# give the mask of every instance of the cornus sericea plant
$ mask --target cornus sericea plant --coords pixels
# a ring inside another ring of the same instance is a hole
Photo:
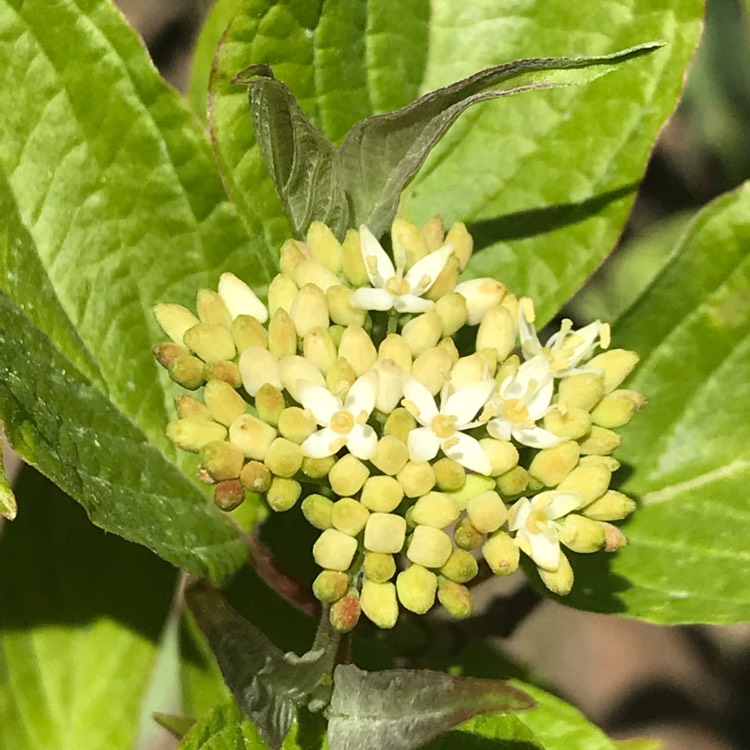
[[[494,278],[459,279],[473,254],[473,240],[462,222],[445,232],[439,217],[421,227],[397,218],[389,234],[392,258],[366,226],[348,232],[341,243],[324,223],[313,222],[304,241],[289,240],[281,250],[281,273],[269,284],[267,305],[262,304],[247,284],[228,272],[219,277],[218,291],[200,290],[196,304],[198,316],[178,304],[157,304],[155,316],[172,341],[156,347],[155,354],[175,382],[190,390],[202,389],[202,400],[183,393],[177,400],[178,418],[168,426],[168,435],[180,449],[199,452],[202,480],[215,483],[214,501],[223,511],[236,508],[249,492],[261,495],[272,511],[286,512],[299,503],[307,520],[321,532],[311,551],[322,571],[313,582],[314,595],[330,606],[330,619],[337,630],[351,631],[362,612],[378,627],[393,628],[401,607],[422,615],[437,601],[456,618],[472,613],[470,584],[482,558],[496,576],[516,571],[522,552],[534,562],[545,585],[558,595],[570,592],[575,576],[562,547],[579,553],[614,552],[626,543],[615,524],[635,510],[635,501],[609,486],[619,462],[611,455],[621,441],[616,429],[627,424],[645,400],[639,393],[619,387],[639,359],[634,352],[610,348],[609,326],[598,321],[578,330],[567,319],[543,346],[534,327],[534,307],[530,298],[519,299]]]

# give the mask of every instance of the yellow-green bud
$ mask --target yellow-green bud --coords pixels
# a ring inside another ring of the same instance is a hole
[[[603,378],[600,374],[592,372],[583,372],[561,378],[559,382],[559,404],[566,409],[581,409],[589,412],[604,394],[604,383]]]
[[[477,278],[462,282],[456,286],[455,291],[463,295],[467,302],[468,318],[467,323],[472,326],[479,324],[486,313],[501,302],[506,292],[505,286],[497,280],[490,278]]]
[[[283,477],[275,476],[272,480],[266,495],[266,499],[269,505],[274,511],[281,512],[287,511],[295,505],[301,494],[301,485],[295,480]]]
[[[638,410],[645,404],[646,398],[641,394],[632,390],[615,390],[603,398],[591,412],[591,417],[594,424],[604,428],[613,429],[627,424]]]
[[[381,343],[378,350],[378,358],[385,360],[392,360],[403,369],[407,373],[411,371],[412,363],[412,355],[411,350],[408,344],[401,335],[394,333],[389,333]]]
[[[194,390],[201,386],[205,381],[204,374],[204,363],[196,357],[188,354],[181,354],[171,361],[168,366],[168,372],[171,379],[183,387],[189,390]]]
[[[272,477],[271,473],[265,465],[259,461],[252,460],[245,464],[240,473],[240,481],[248,490],[257,494],[263,494],[267,493],[271,485]]]
[[[200,450],[200,456],[201,464],[215,481],[238,478],[243,467],[244,456],[240,450],[226,441],[218,440],[204,444]]]
[[[484,438],[479,441],[481,446],[491,465],[491,476],[498,476],[509,471],[518,464],[519,456],[518,450],[511,442],[490,438]]]
[[[614,490],[608,490],[608,491],[581,510],[582,514],[591,519],[599,521],[611,521],[623,519],[632,513],[637,507],[635,501],[622,493]]]
[[[406,533],[406,522],[403,517],[392,514],[375,512],[370,515],[365,528],[364,541],[364,548],[371,552],[377,552],[391,554],[395,554],[400,552],[404,544]]]
[[[607,491],[611,477],[611,473],[605,466],[579,466],[574,469],[558,484],[557,489],[561,491],[578,492],[581,496],[583,505],[590,503]]]
[[[590,369],[598,369],[603,371],[604,385],[604,394],[609,393],[616,389],[631,372],[639,360],[639,356],[635,352],[621,349],[613,349],[598,355],[590,360],[586,366]]]
[[[580,449],[582,454],[593,455],[608,455],[620,445],[621,441],[621,436],[614,431],[594,425],[586,436],[579,441]]]
[[[361,609],[358,596],[356,592],[352,591],[331,605],[329,612],[329,619],[334,628],[340,632],[345,633],[350,632],[356,625],[360,617]]]
[[[237,351],[241,353],[250,346],[256,347],[267,348],[267,334],[264,328],[257,319],[249,315],[242,314],[236,317],[231,323],[233,339],[235,343]]]
[[[401,256],[405,258],[407,268],[410,268],[429,253],[429,247],[421,229],[411,222],[401,217],[396,217],[391,227],[392,246],[395,258]]]
[[[484,363],[489,377],[494,377],[498,363],[497,353],[494,348],[487,348],[479,349],[477,353]]]
[[[181,418],[192,417],[201,417],[206,419],[210,419],[210,413],[205,405],[193,397],[186,394],[181,394],[175,398],[175,404],[178,416]]]
[[[440,248],[444,243],[445,230],[443,221],[440,216],[436,215],[428,220],[422,228],[422,232],[430,252]]]
[[[239,361],[239,368],[243,386],[248,393],[254,397],[265,383],[269,383],[277,388],[281,389],[282,385],[279,372],[279,363],[277,358],[265,348],[257,347],[248,347],[241,355]]]
[[[527,487],[529,492],[534,493],[541,491],[545,486],[540,480],[533,476],[529,474]]]
[[[373,511],[381,513],[388,513],[398,507],[403,497],[403,490],[397,480],[391,476],[371,476],[365,482],[361,494],[361,501],[364,506]]]
[[[409,432],[416,428],[416,420],[405,408],[399,407],[391,412],[385,421],[383,429],[384,435],[396,437],[403,442],[407,441]]]
[[[358,377],[362,375],[372,367],[377,359],[377,352],[371,338],[361,326],[348,326],[343,333],[339,347],[339,356],[344,357],[350,364]]]
[[[430,568],[440,568],[447,562],[450,557],[453,548],[450,537],[442,530],[430,526],[418,525],[414,530],[406,554],[411,562]]]
[[[390,475],[396,475],[404,468],[409,458],[408,448],[404,442],[392,436],[385,436],[378,441],[375,455],[370,460],[383,474]]]
[[[485,492],[490,491],[495,489],[495,482],[492,478],[477,474],[468,475],[462,489],[450,493],[453,498],[457,501],[460,508],[464,509],[469,501],[473,498]]]
[[[175,304],[157,304],[153,309],[157,322],[164,332],[177,344],[183,344],[185,332],[201,322],[191,311],[181,305]]]
[[[271,472],[280,477],[290,478],[294,476],[301,468],[303,457],[300,445],[287,439],[282,437],[277,437],[271,444],[268,449],[264,458],[264,462]]]
[[[333,501],[323,495],[317,494],[311,494],[302,501],[301,509],[307,521],[317,529],[324,530],[332,527],[332,515]]]
[[[326,569],[338,571],[346,571],[350,566],[357,550],[357,541],[353,537],[335,529],[330,528],[323,531],[313,546],[313,556],[317,565]]]
[[[399,574],[396,580],[398,599],[405,608],[417,614],[424,614],[431,608],[434,603],[437,590],[437,577],[423,566],[415,564],[410,566]]]
[[[268,349],[275,357],[280,358],[296,354],[297,348],[297,334],[294,322],[289,314],[283,308],[279,308],[273,315],[268,324]]]
[[[466,509],[467,515],[473,526],[481,533],[492,533],[501,527],[507,518],[508,514],[507,508],[498,494],[493,491],[488,491],[471,499],[467,504]]]
[[[337,348],[340,344],[341,340],[345,327],[340,325],[335,325],[335,324],[328,327],[328,332]]]
[[[466,324],[468,317],[468,311],[465,298],[457,292],[452,292],[443,296],[437,300],[434,310],[440,319],[442,324],[442,335],[448,337],[452,336]]]
[[[522,493],[528,487],[529,477],[527,470],[521,466],[517,466],[507,472],[497,477],[496,484],[498,490],[504,497],[512,497]]]
[[[346,393],[356,380],[357,376],[348,360],[340,356],[326,374],[326,384],[329,390],[334,394],[343,398]]]
[[[213,362],[233,359],[236,353],[236,349],[230,329],[224,326],[205,323],[200,323],[187,330],[184,335],[184,344],[205,362]]]
[[[409,348],[413,357],[417,357],[423,352],[437,345],[442,336],[442,323],[438,315],[433,309],[411,319],[402,329],[402,336]]]
[[[228,427],[236,418],[245,413],[247,405],[238,392],[225,382],[221,380],[211,380],[206,383],[204,395],[205,402],[214,420]]]
[[[540,450],[529,465],[529,473],[539,480],[545,487],[556,487],[578,464],[580,453],[579,445],[574,441],[570,440],[553,447]]]
[[[441,529],[446,527],[455,521],[460,513],[458,505],[454,498],[439,492],[430,492],[419,498],[411,509],[411,518],[416,525],[425,525]]]
[[[403,397],[403,385],[408,376],[396,363],[390,360],[378,359],[372,368],[378,372],[375,408],[386,415],[395,409]]]
[[[475,528],[468,517],[463,517],[456,525],[454,531],[454,539],[456,546],[463,550],[472,550],[478,547],[484,540],[484,535]]]
[[[349,587],[350,580],[347,574],[339,571],[329,570],[323,570],[315,579],[312,586],[314,596],[319,600],[326,603],[333,603],[339,600],[346,594]]]
[[[604,546],[605,540],[604,524],[577,514],[569,514],[564,518],[560,532],[559,541],[573,551],[580,553],[591,553],[599,550]]]
[[[420,354],[415,360],[412,367],[412,376],[423,384],[430,391],[433,396],[440,392],[451,370],[451,357],[445,349],[438,347],[433,347]]]
[[[354,495],[361,490],[370,473],[366,465],[352,454],[346,454],[330,469],[329,480],[331,488],[335,494],[341,497]]]
[[[452,581],[459,583],[465,583],[472,580],[478,574],[478,563],[474,556],[467,550],[454,548],[448,561],[444,564],[440,570],[441,574]]]
[[[301,356],[295,355],[282,358],[279,362],[278,368],[282,385],[295,400],[299,402],[300,400],[298,385],[300,381],[305,380],[321,386],[325,386],[325,381],[324,377],[318,368],[312,363]]]
[[[517,328],[515,322],[507,308],[500,305],[496,305],[486,312],[479,325],[476,340],[476,349],[492,348],[497,354],[498,360],[503,361],[511,354],[516,344]]]
[[[392,554],[367,551],[364,556],[363,569],[366,577],[371,580],[380,583],[384,583],[392,579],[396,571],[396,566],[394,558]]]
[[[319,479],[327,476],[335,464],[336,460],[335,455],[323,458],[316,458],[304,457],[302,465],[302,471],[304,475],[314,479]]]
[[[495,374],[495,379],[498,384],[502,384],[504,380],[511,376],[516,374],[520,365],[520,358],[516,355],[511,355],[503,361],[498,368]]]
[[[597,455],[589,455],[580,457],[579,464],[582,466],[603,466],[613,473],[620,468],[621,464],[617,459],[612,456],[608,455],[601,456]]]
[[[312,330],[318,328],[326,329],[329,324],[328,309],[324,292],[314,284],[305,284],[300,290],[293,304],[289,314],[293,321],[298,337],[303,338]]]
[[[285,400],[282,391],[274,385],[266,383],[260,387],[255,396],[255,405],[258,416],[262,421],[274,426],[278,425],[281,416],[285,409]]]
[[[590,414],[586,411],[577,407],[567,408],[562,408],[559,406],[555,406],[545,415],[543,425],[545,429],[556,435],[576,440],[587,434],[591,428],[591,421]]]
[[[516,571],[519,565],[520,559],[520,550],[509,535],[503,531],[497,531],[487,539],[482,548],[482,555],[495,575],[504,576],[510,575]]]
[[[438,346],[439,348],[443,348],[449,355],[451,359],[451,368],[459,360],[459,353],[454,341],[449,337],[444,337],[439,341]]]
[[[305,358],[314,363],[323,374],[326,374],[337,360],[337,354],[336,347],[326,328],[313,328],[306,333],[303,343],[303,354]]]
[[[398,606],[395,586],[391,583],[378,583],[366,579],[363,583],[360,598],[360,604],[362,611],[377,626],[384,629],[390,629],[395,625],[398,618]]]
[[[628,544],[627,538],[619,528],[609,523],[603,523],[605,534],[605,539],[604,550],[611,553],[615,552]]]
[[[559,567],[554,571],[549,571],[542,568],[538,567],[538,571],[541,579],[544,584],[549,590],[558,595],[563,596],[569,593],[572,588],[574,580],[574,574],[569,562],[564,554],[561,554]]]
[[[342,254],[342,249],[341,245],[327,225],[320,221],[313,221],[309,226],[306,239],[310,252],[312,258],[325,266],[336,275],[341,270]]]
[[[210,442],[224,439],[227,433],[226,428],[212,420],[199,417],[189,417],[170,422],[166,431],[167,435],[172,442],[184,451],[197,452],[205,445]]]
[[[345,277],[350,284],[356,288],[368,286],[370,282],[368,274],[362,257],[359,233],[353,229],[349,229],[342,244],[342,270]]]
[[[293,278],[298,267],[303,263],[309,259],[309,251],[305,244],[293,239],[288,239],[283,243],[280,253],[279,267],[282,274]]]
[[[364,529],[370,514],[368,510],[359,502],[351,498],[342,498],[333,504],[331,511],[331,524],[336,529],[351,536],[356,536]]]
[[[189,352],[183,347],[172,342],[168,342],[155,346],[152,350],[154,357],[163,368],[168,368],[170,364],[180,356],[189,356]]]
[[[441,576],[439,580],[438,595],[438,599],[442,606],[447,610],[449,614],[455,618],[463,619],[469,617],[472,612],[472,600],[470,591],[467,587]]]
[[[351,304],[352,290],[341,285],[335,285],[330,287],[326,292],[326,301],[331,320],[342,326],[364,326],[367,314],[366,310],[355,307]]]
[[[216,362],[206,363],[204,367],[204,378],[207,380],[220,380],[228,384],[234,389],[239,389],[242,385],[242,380],[238,365],[235,362],[226,360]]]
[[[446,457],[440,459],[433,464],[433,468],[438,489],[444,492],[454,492],[460,490],[466,482],[467,477],[466,472],[463,466],[454,460]]]
[[[228,512],[234,510],[241,505],[245,498],[245,489],[241,482],[237,479],[227,479],[217,484],[214,493],[214,503],[221,511]]]
[[[427,462],[416,462],[408,461],[401,471],[397,473],[396,477],[400,484],[404,492],[405,496],[411,498],[418,497],[427,493],[434,487],[436,482],[435,473],[432,465]]]
[[[289,312],[298,292],[298,287],[290,276],[282,273],[274,277],[268,288],[268,308],[272,317],[278,309],[283,309]]]
[[[428,300],[436,301],[448,294],[452,292],[457,282],[460,271],[459,262],[455,255],[451,254],[448,258],[443,268],[433,283],[423,296]]]
[[[201,322],[205,323],[221,325],[227,327],[231,327],[232,321],[232,317],[226,305],[221,297],[217,292],[207,289],[202,289],[198,292],[196,305],[198,316]]]
[[[453,252],[459,261],[461,271],[465,270],[473,252],[473,239],[463,222],[456,222],[451,227],[445,239],[445,244],[450,243],[453,248]]]
[[[241,450],[247,458],[263,461],[268,449],[276,436],[276,432],[271,426],[248,414],[243,414],[236,418],[229,428],[229,436],[230,442]]]
[[[325,293],[330,286],[340,283],[338,277],[323,265],[313,260],[306,260],[296,267],[292,276],[293,279],[300,289],[307,284],[312,284],[318,287]]]
[[[310,413],[298,407],[288,407],[281,411],[278,418],[278,426],[280,434],[284,437],[296,443],[300,444],[318,429],[314,419]]]

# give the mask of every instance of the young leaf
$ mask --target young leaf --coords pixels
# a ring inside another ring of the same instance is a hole
[[[425,670],[388,670],[377,672],[365,672],[350,664],[337,666],[334,672],[334,687],[329,712],[328,742],[331,750],[378,750],[384,747],[394,750],[409,750],[420,747],[463,721],[482,713],[521,711],[534,707],[535,703],[526,693],[504,682],[452,676],[444,673]]]
[[[7,477],[4,464],[3,450],[4,446],[4,438],[0,430],[0,515],[10,520],[16,519],[17,511],[17,502],[14,494]]]
[[[242,714],[233,700],[224,704],[217,706],[205,717],[195,723],[180,745],[180,750],[268,750],[268,745],[263,740],[256,726]]]

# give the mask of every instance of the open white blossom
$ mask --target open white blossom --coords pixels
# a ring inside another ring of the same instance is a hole
[[[361,250],[363,259],[372,288],[359,288],[352,294],[351,302],[353,306],[368,310],[388,310],[395,308],[398,312],[421,313],[430,309],[435,303],[421,297],[428,291],[443,270],[452,251],[452,246],[448,244],[432,252],[417,262],[404,274],[405,258],[397,258],[395,266],[379,242],[364,224],[360,228]]]
[[[519,311],[519,336],[524,357],[528,360],[538,356],[545,356],[549,361],[549,369],[554,377],[561,377],[572,374],[577,366],[595,350],[598,345],[606,349],[610,342],[610,325],[596,321],[578,330],[573,330],[573,322],[567,318],[563,320],[559,331],[551,336],[543,347],[540,342],[534,324],[535,315],[532,301],[528,298],[522,298]]]
[[[423,384],[414,378],[409,378],[404,385],[404,404],[422,426],[409,431],[407,444],[412,462],[424,462],[432,460],[441,448],[445,455],[471,470],[488,476],[492,467],[478,440],[462,432],[480,424],[472,421],[489,397],[495,385],[495,380],[487,380],[471,383],[451,393],[448,386],[444,387],[441,394],[441,405],[439,409],[433,396]]]
[[[233,318],[243,314],[252,316],[262,323],[266,322],[268,318],[268,311],[266,307],[247,284],[232,273],[226,272],[221,274],[218,286],[218,292]]]
[[[554,571],[559,567],[561,555],[559,536],[562,525],[556,521],[583,505],[583,498],[578,492],[552,491],[544,491],[532,498],[521,498],[510,508],[508,523],[509,531],[516,532],[515,539],[520,549],[535,561],[537,565],[545,570]]]
[[[302,444],[301,448],[304,455],[313,458],[322,458],[336,454],[344,445],[355,457],[366,460],[373,457],[377,447],[377,435],[367,421],[374,408],[377,391],[378,374],[371,369],[356,380],[343,401],[325,388],[308,381],[299,381],[298,386],[300,401],[304,408],[310,411],[318,424],[324,428],[309,436]]]
[[[537,421],[543,417],[549,409],[553,394],[553,378],[550,372],[548,359],[540,355],[522,364],[515,374],[508,376],[500,385],[498,391],[489,403],[485,414],[494,416],[487,424],[487,429],[490,435],[501,440],[510,440],[511,436],[519,443],[534,448],[547,448],[560,444],[564,439],[536,425]]]

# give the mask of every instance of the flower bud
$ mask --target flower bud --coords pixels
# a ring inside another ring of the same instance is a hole
[[[473,579],[478,574],[478,563],[474,556],[468,551],[454,548],[448,561],[441,567],[440,571],[442,575],[451,580],[458,583],[465,583]]]
[[[482,548],[482,554],[487,563],[494,574],[500,576],[506,576],[515,572],[519,566],[520,558],[520,550],[510,536],[505,531],[497,531],[485,542]]]
[[[404,545],[406,530],[406,522],[404,518],[395,514],[374,512],[370,516],[365,527],[364,542],[365,549],[371,552],[378,552],[392,554],[399,553]]]
[[[170,364],[180,356],[190,356],[188,351],[183,347],[172,342],[168,342],[155,346],[152,350],[154,357],[163,368],[168,368]]]
[[[248,347],[241,355],[239,361],[239,368],[243,386],[250,396],[255,397],[263,385],[267,383],[280,390],[282,386],[279,371],[278,359],[265,348],[257,347]]]
[[[607,491],[611,477],[611,472],[603,466],[578,466],[569,473],[557,486],[557,490],[562,491],[576,492],[580,494],[582,499],[581,507],[586,505],[602,495]]]
[[[412,318],[402,329],[402,336],[409,348],[413,357],[417,357],[423,352],[437,345],[442,335],[442,323],[434,309],[425,313]]]
[[[297,334],[294,322],[289,314],[283,308],[279,308],[272,316],[268,325],[268,348],[271,353],[279,359],[296,354],[297,348]]]
[[[529,477],[527,470],[521,466],[517,466],[507,472],[497,477],[496,484],[498,491],[505,497],[512,497],[525,491],[528,485]]]
[[[605,534],[605,539],[604,550],[611,553],[615,552],[628,544],[627,538],[619,528],[609,523],[603,523]]]
[[[587,434],[591,428],[591,419],[588,412],[580,408],[575,407],[569,408],[564,408],[560,406],[555,406],[544,416],[543,425],[545,429],[558,436],[569,438],[575,440],[580,438]]]
[[[435,574],[420,565],[414,565],[410,566],[399,574],[396,580],[396,587],[399,601],[407,609],[417,614],[424,614],[431,608],[434,603],[437,590],[437,578]]]
[[[384,423],[383,432],[385,436],[393,436],[406,443],[410,431],[416,428],[416,420],[404,407],[398,407],[391,412]]]
[[[229,384],[234,390],[239,389],[242,385],[241,377],[238,365],[235,362],[226,360],[216,362],[206,363],[203,370],[205,380],[219,380]]]
[[[591,417],[594,424],[604,428],[612,429],[623,426],[629,422],[637,411],[645,404],[646,398],[641,394],[632,390],[615,390],[603,398],[591,412]]]
[[[411,374],[427,388],[433,396],[440,392],[451,370],[451,357],[445,349],[438,347],[433,347],[420,354],[414,361]]]
[[[325,294],[327,306],[331,320],[335,323],[344,326],[364,326],[366,319],[367,311],[353,306],[351,300],[353,292],[352,290],[339,284],[329,287]]]
[[[580,511],[588,518],[599,521],[611,521],[623,519],[632,513],[637,507],[636,502],[622,493],[614,490],[609,490]]]
[[[331,488],[335,494],[341,497],[354,495],[362,488],[370,473],[366,465],[352,454],[346,454],[331,468],[328,476]]]
[[[476,351],[486,348],[491,348],[496,352],[499,361],[505,360],[512,352],[516,346],[517,326],[508,309],[499,304],[488,310],[480,322],[476,339]]]
[[[303,457],[300,445],[287,439],[282,437],[278,437],[271,444],[265,454],[264,462],[271,472],[276,476],[288,478],[293,477],[301,468]]]
[[[492,478],[477,474],[468,474],[464,485],[458,490],[450,493],[453,498],[458,502],[460,508],[464,509],[469,501],[478,495],[495,489],[495,482]]]
[[[459,358],[459,353],[453,339],[449,337],[443,337],[438,344],[438,348],[444,349],[449,355],[451,362],[451,367],[453,367]]]
[[[605,545],[605,532],[603,524],[580,515],[572,513],[566,516],[562,524],[559,541],[573,551],[580,553],[591,553],[599,550]]]
[[[609,393],[616,389],[631,372],[639,360],[639,356],[635,352],[621,349],[612,349],[598,355],[591,359],[586,365],[587,369],[602,370],[604,380],[604,394]]]
[[[453,365],[450,374],[450,380],[453,388],[458,389],[475,382],[487,379],[489,375],[487,363],[478,353],[462,357]]]
[[[268,288],[268,308],[272,317],[278,309],[284,309],[288,314],[299,291],[297,286],[289,275],[282,273],[274,277]]]
[[[455,543],[460,549],[469,551],[478,547],[484,540],[484,535],[476,529],[467,517],[463,517],[456,525],[453,533]]]
[[[343,498],[332,504],[331,513],[331,525],[336,529],[352,537],[356,536],[364,529],[370,514],[368,510],[359,502],[351,498]]]
[[[245,489],[242,484],[238,479],[228,479],[218,483],[215,488],[214,493],[214,503],[221,511],[228,512],[234,510],[242,504],[245,498]]]
[[[406,553],[411,562],[430,568],[440,568],[447,562],[450,557],[453,548],[450,537],[443,531],[432,526],[418,525],[415,529]]]
[[[258,319],[260,323],[264,323],[268,317],[267,309],[247,284],[232,273],[226,272],[221,274],[218,285],[218,292],[227,307],[232,318],[235,318],[239,315],[249,315]]]
[[[423,525],[441,529],[446,527],[455,521],[461,512],[456,501],[448,495],[438,492],[430,492],[419,498],[411,509],[411,519],[415,525]]]
[[[397,480],[391,476],[371,476],[364,483],[361,494],[361,501],[364,506],[373,511],[381,513],[388,513],[398,507],[403,498],[403,490]]]
[[[312,586],[314,596],[319,600],[325,603],[333,603],[339,600],[346,594],[349,587],[350,580],[347,574],[339,571],[329,570],[323,570],[315,579]]]
[[[201,402],[193,397],[183,393],[175,398],[175,404],[178,416],[179,418],[194,417],[201,417],[206,419],[210,419],[210,413],[205,405]]]
[[[279,265],[281,273],[285,275],[293,278],[297,268],[304,262],[309,259],[309,250],[305,243],[293,239],[289,239],[284,242],[280,251],[280,258]]]
[[[441,576],[439,579],[438,594],[438,599],[442,606],[447,610],[449,614],[455,618],[462,619],[469,617],[472,612],[472,600],[471,593],[467,587]]]
[[[508,511],[500,496],[495,491],[487,491],[469,500],[466,507],[467,516],[475,528],[481,533],[491,533],[500,528],[507,519]]]
[[[310,494],[302,502],[301,509],[307,521],[317,529],[324,530],[332,527],[332,514],[333,502],[328,498],[319,494]]]
[[[472,326],[479,324],[486,313],[501,302],[506,292],[505,286],[497,280],[489,278],[477,278],[462,282],[456,286],[454,291],[462,295],[467,300],[468,324]]]
[[[336,630],[342,633],[350,632],[356,625],[359,620],[361,613],[361,609],[358,596],[355,592],[350,592],[332,605],[329,611],[329,618],[331,623]]]
[[[518,464],[519,456],[518,450],[511,442],[492,438],[483,438],[479,442],[491,465],[490,475],[496,477],[509,471]]]
[[[601,374],[593,372],[581,372],[559,379],[559,403],[563,410],[579,409],[590,411],[603,395],[604,391],[604,381]]]
[[[267,334],[265,330],[258,320],[251,316],[247,315],[240,315],[231,322],[232,335],[238,353],[242,353],[246,349],[251,346],[256,347],[267,348]]]
[[[330,528],[323,531],[313,546],[313,557],[318,566],[329,570],[340,571],[346,571],[351,564],[357,549],[357,541],[353,537],[335,529]]]
[[[391,583],[378,583],[366,579],[363,583],[360,598],[360,604],[362,611],[377,626],[384,629],[390,629],[395,625],[398,618],[398,606],[395,586]]]
[[[353,229],[349,229],[342,244],[342,270],[345,277],[352,287],[356,288],[368,286],[370,282],[362,255],[359,233]]]
[[[375,408],[385,414],[391,413],[397,406],[403,397],[403,385],[408,376],[396,363],[391,360],[378,359],[372,368],[378,372]]]
[[[297,335],[302,339],[312,330],[317,328],[326,329],[329,324],[328,308],[324,292],[317,286],[313,284],[305,284],[300,290],[293,304],[289,314],[294,323]]]
[[[520,358],[516,355],[511,355],[503,361],[498,368],[495,374],[495,379],[498,384],[501,384],[509,377],[516,374],[520,366]]]
[[[621,436],[613,431],[594,425],[586,436],[579,441],[580,449],[582,454],[593,455],[608,455],[620,445],[621,441]]]
[[[272,477],[271,473],[265,465],[259,461],[251,460],[245,464],[240,473],[240,480],[245,488],[254,493],[259,494],[263,494],[267,493],[271,485]]]
[[[211,416],[215,421],[228,427],[239,416],[245,413],[247,404],[237,392],[228,384],[221,380],[209,380],[205,385],[204,399]]]
[[[549,590],[558,595],[563,596],[569,593],[572,588],[574,577],[573,571],[565,555],[561,553],[559,567],[554,571],[549,571],[542,568],[538,568],[539,575],[543,583]]]
[[[199,319],[204,323],[215,324],[230,328],[232,324],[232,317],[226,305],[221,297],[217,292],[207,289],[202,289],[198,291],[196,307]]]
[[[411,498],[418,497],[427,493],[434,487],[436,482],[435,473],[431,465],[427,462],[417,462],[407,461],[403,468],[395,475],[404,492],[405,496]]]
[[[322,374],[313,363],[300,356],[294,355],[282,358],[279,362],[279,373],[282,385],[292,397],[299,402],[300,398],[298,388],[299,382],[303,380],[308,381],[321,386],[325,386],[325,380]]]
[[[229,428],[229,438],[231,443],[240,449],[247,458],[263,461],[268,449],[276,436],[276,432],[273,427],[248,414],[242,414],[236,418]]]
[[[307,457],[303,458],[302,469],[302,473],[306,476],[315,479],[319,479],[327,476],[337,461],[335,456],[329,456],[324,458],[313,458]]]
[[[358,377],[362,375],[372,367],[377,359],[377,352],[373,343],[366,331],[361,326],[348,326],[343,333],[339,347],[339,356],[345,358],[350,364]]]
[[[325,374],[329,371],[336,361],[338,357],[335,345],[326,328],[313,328],[307,332],[304,338],[303,347],[303,356],[314,364]]]
[[[378,583],[384,583],[392,579],[396,571],[396,565],[392,554],[367,551],[364,556],[363,570],[367,578]]]
[[[258,416],[262,421],[277,427],[282,414],[285,409],[285,400],[282,391],[275,386],[265,382],[260,388],[255,395],[255,406]]]
[[[323,265],[336,275],[340,272],[342,260],[342,246],[327,225],[320,221],[313,221],[309,226],[306,239],[312,258]]]
[[[423,296],[426,300],[437,301],[446,295],[452,293],[457,282],[460,271],[459,262],[455,255],[451,254],[447,259],[445,265],[433,283]]]
[[[452,492],[460,490],[464,486],[467,477],[466,472],[463,466],[454,460],[447,457],[444,457],[435,462],[433,466],[438,489],[444,492]]]
[[[338,277],[323,265],[313,260],[306,260],[299,264],[294,270],[292,277],[294,281],[300,289],[307,284],[312,284],[316,286],[324,293],[332,286],[340,283]]]
[[[463,222],[456,222],[451,227],[445,239],[445,244],[451,244],[455,255],[459,261],[461,271],[465,270],[473,252],[473,239]]]
[[[556,487],[578,464],[580,453],[579,445],[574,441],[570,440],[553,447],[540,450],[529,465],[529,473],[539,480],[545,487]]]
[[[186,331],[184,337],[184,344],[205,362],[213,362],[233,359],[236,353],[236,349],[231,332],[228,328],[215,324],[199,323]]]
[[[406,267],[410,268],[429,253],[429,247],[421,230],[413,223],[401,217],[396,217],[391,227],[391,235],[394,258],[404,257]]]
[[[153,308],[153,312],[158,324],[167,335],[177,344],[182,345],[184,341],[184,335],[191,328],[200,323],[200,320],[191,312],[186,308],[181,305],[175,304],[158,304]]]
[[[369,460],[384,474],[389,475],[396,475],[404,468],[409,458],[408,448],[404,442],[392,436],[385,436],[378,441],[375,456]]]
[[[448,337],[452,336],[456,333],[466,324],[468,317],[468,310],[465,298],[460,294],[456,292],[451,292],[437,299],[434,310],[440,319],[442,326],[442,335]]]
[[[438,249],[443,246],[445,231],[443,220],[440,216],[436,215],[428,220],[421,230],[430,252]]]
[[[378,357],[382,360],[390,360],[396,363],[404,372],[410,373],[412,365],[412,355],[409,346],[402,336],[396,333],[392,333],[387,335],[380,345],[378,351]]]
[[[313,417],[305,410],[298,407],[289,407],[282,410],[278,418],[278,428],[281,435],[294,443],[301,444],[308,437],[316,431],[317,426]]]
[[[213,480],[218,481],[238,478],[243,467],[244,457],[240,450],[224,440],[218,440],[204,444],[200,450],[200,458],[202,467],[206,469]]]
[[[266,499],[272,510],[279,512],[287,511],[293,507],[301,495],[301,485],[293,479],[275,476],[272,480],[266,495]]]
[[[613,473],[620,468],[621,464],[617,459],[609,455],[602,456],[596,455],[588,455],[580,457],[579,465],[586,466],[603,466]]]
[[[197,452],[205,445],[210,442],[224,439],[227,433],[226,428],[212,420],[199,417],[187,417],[170,422],[166,431],[168,438],[181,449],[191,452]]]
[[[196,357],[186,354],[181,354],[171,361],[168,366],[168,372],[171,379],[183,387],[189,390],[194,390],[198,388],[205,382],[204,373],[204,363]]]

